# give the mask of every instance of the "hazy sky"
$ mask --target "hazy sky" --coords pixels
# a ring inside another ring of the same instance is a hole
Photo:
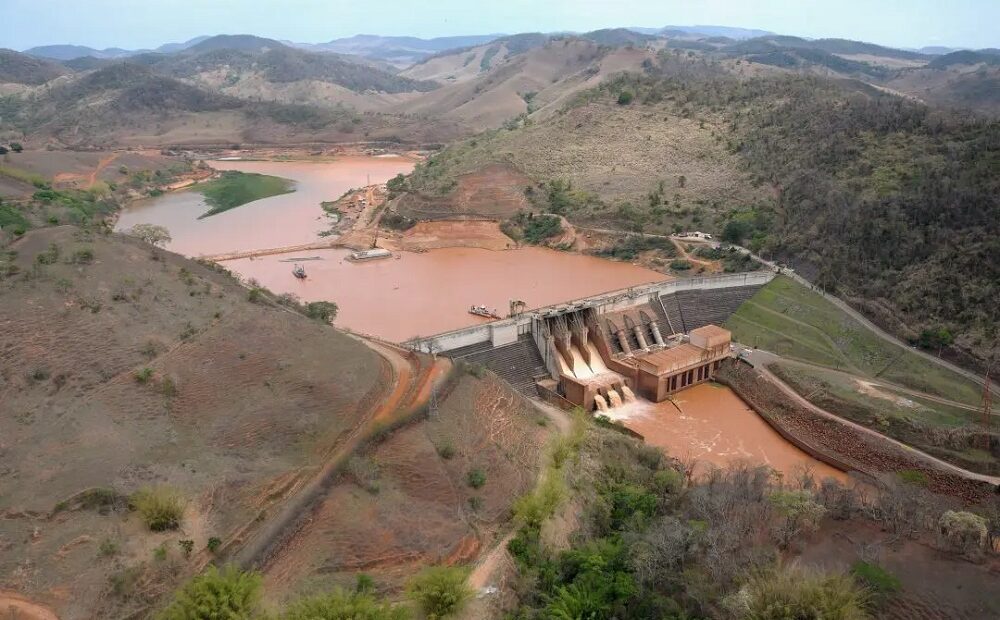
[[[710,24],[754,28],[814,38],[841,37],[900,47],[935,45],[974,47],[1000,47],[1000,0],[476,0],[0,0],[0,46],[21,50],[43,44],[70,43],[97,47],[148,48],[205,34],[248,34],[306,42],[319,42],[360,33],[428,37],[452,35],[566,30],[583,31],[606,27]]]

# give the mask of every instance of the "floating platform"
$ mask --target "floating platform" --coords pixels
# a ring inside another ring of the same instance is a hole
[[[381,248],[372,248],[374,249],[363,250],[351,252],[351,254],[345,259],[354,262],[363,262],[373,260],[383,259],[392,257],[392,253],[388,250]]]

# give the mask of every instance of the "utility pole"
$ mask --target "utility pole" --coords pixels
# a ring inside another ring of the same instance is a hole
[[[990,429],[991,423],[991,401],[990,378],[992,359],[988,364],[984,380],[983,396],[982,400],[983,404],[981,422],[984,428],[984,447],[988,453],[991,447]]]
[[[438,403],[437,390],[437,386],[434,386],[431,391],[429,403],[428,408],[428,417],[432,418],[436,418],[439,412]]]

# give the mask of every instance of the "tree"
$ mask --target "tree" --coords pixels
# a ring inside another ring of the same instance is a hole
[[[157,620],[250,620],[257,612],[261,596],[261,578],[259,574],[241,571],[229,565],[221,570],[211,565],[205,572],[191,579],[182,589],[177,592],[169,606],[156,616]]]
[[[925,329],[921,332],[918,343],[921,348],[930,349],[937,349],[938,356],[941,355],[943,348],[952,344],[954,337],[946,327],[938,327],[934,329]]]
[[[749,236],[752,231],[752,225],[748,222],[744,220],[730,220],[724,227],[722,235],[722,239],[727,242],[739,245],[745,238]]]
[[[21,153],[23,150],[23,146],[21,143],[17,142],[12,142],[9,144],[10,150],[11,150],[17,153]]]
[[[411,580],[407,587],[407,595],[418,604],[429,619],[438,619],[448,617],[460,611],[472,595],[466,583],[467,574],[465,570],[455,567],[440,566],[427,568]]]
[[[827,575],[823,573],[792,569],[783,569],[771,574],[766,574],[755,577],[743,588],[733,602],[740,616],[749,620],[824,619],[861,620],[869,617],[865,609],[867,599],[865,591],[851,577],[843,575]]]
[[[776,531],[780,545],[787,546],[795,536],[807,531],[814,531],[825,513],[825,508],[814,500],[812,494],[803,490],[796,491],[778,491],[771,494],[768,499],[778,513],[784,517],[784,522]]]
[[[172,240],[168,230],[162,226],[150,224],[137,224],[127,231],[129,235],[137,238],[144,242],[154,246],[164,246]]]
[[[0,155],[6,155],[8,152],[8,148],[4,146],[0,145]]]
[[[306,305],[306,312],[308,317],[326,323],[331,323],[336,317],[338,310],[337,304],[333,302],[322,301],[311,302]]]
[[[625,90],[620,93],[616,102],[620,105],[629,105],[633,100],[634,96],[632,92]]]
[[[406,608],[379,601],[367,592],[346,592],[341,589],[329,594],[300,600],[292,604],[284,614],[280,616],[281,620],[406,620],[409,616]]]

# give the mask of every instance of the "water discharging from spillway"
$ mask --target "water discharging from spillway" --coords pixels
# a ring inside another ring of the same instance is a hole
[[[581,379],[586,379],[592,377],[597,373],[587,364],[581,352],[575,344],[571,344],[570,350],[573,360],[572,372],[575,377]]]
[[[633,391],[626,385],[622,385],[621,388],[625,403],[629,403],[636,402],[636,397]]]
[[[607,411],[608,407],[607,403],[603,397],[599,393],[595,397],[595,404],[598,411]]]
[[[609,402],[609,407],[614,408],[621,407],[623,403],[622,396],[613,388],[609,388],[608,392]]]

